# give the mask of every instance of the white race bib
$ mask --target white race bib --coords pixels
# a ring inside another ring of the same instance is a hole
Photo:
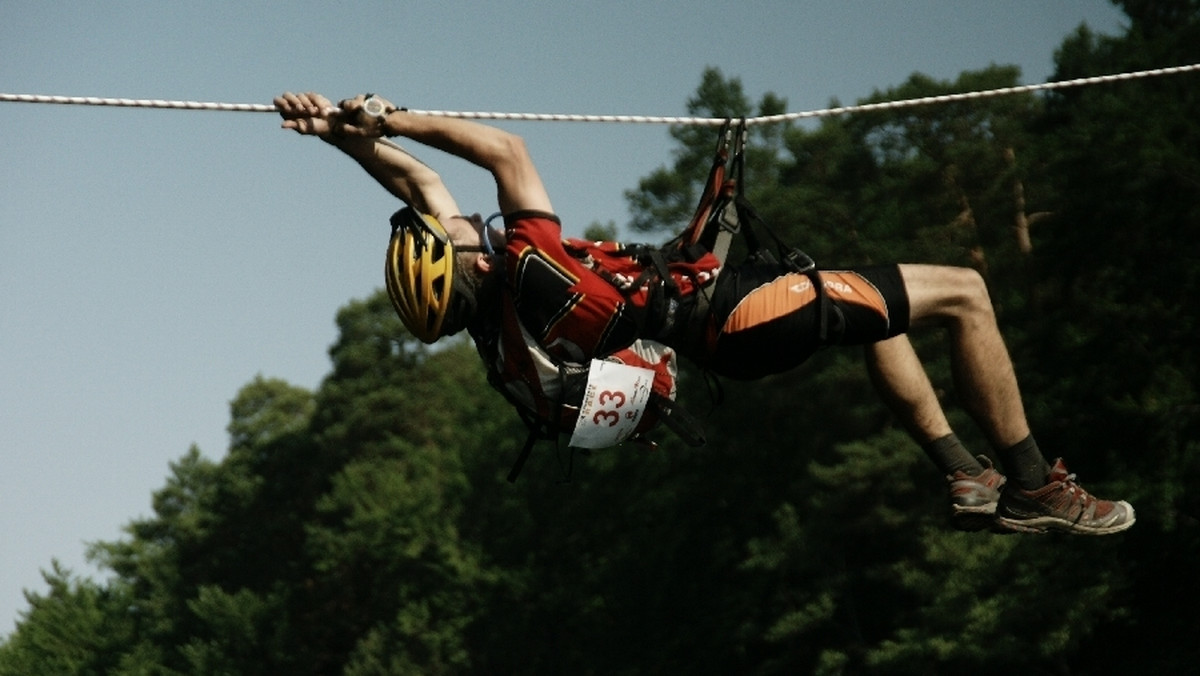
[[[588,380],[578,419],[570,441],[571,446],[582,448],[602,448],[615,445],[632,435],[641,419],[651,394],[654,375],[653,370],[607,361],[591,360]]]

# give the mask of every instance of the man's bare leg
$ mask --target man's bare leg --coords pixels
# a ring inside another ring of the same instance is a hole
[[[914,326],[936,322],[948,327],[950,335],[952,364],[956,385],[964,406],[981,427],[995,449],[1006,449],[1029,437],[1030,433],[1013,366],[999,330],[986,286],[979,274],[970,269],[920,265],[901,265],[900,270],[908,292],[910,305],[910,323]]]
[[[868,372],[882,399],[899,419],[913,439],[919,444],[934,463],[949,477],[960,472],[967,476],[978,476],[986,468],[961,443],[951,428],[931,383],[907,336],[901,335],[888,340],[865,346],[865,355]]]
[[[888,340],[867,345],[865,349],[868,372],[882,399],[899,418],[911,436],[921,445],[953,433],[929,379],[907,336],[901,335]]]
[[[968,452],[951,428],[931,383],[907,336],[901,335],[888,340],[866,346],[866,363],[872,379],[883,400],[900,419],[910,434],[948,479],[951,525],[962,530],[979,530],[991,528],[1000,495],[999,490],[1006,480],[1003,476]]]
[[[985,283],[976,271],[960,268],[900,265],[910,302],[910,322],[913,326],[935,321],[949,328],[955,380],[964,404],[996,448],[1014,485],[1003,491],[995,508],[996,523],[1005,529],[1034,532],[1052,530],[1099,535],[1121,532],[1135,524],[1135,512],[1128,502],[1096,499],[1079,486],[1060,459],[1052,467],[1043,456],[1029,430],[1012,363],[999,331]]]

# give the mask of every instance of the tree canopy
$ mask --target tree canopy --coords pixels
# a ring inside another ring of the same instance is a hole
[[[769,223],[827,267],[891,261],[925,261],[975,267],[987,279],[1042,448],[1068,458],[1088,489],[1134,502],[1140,521],[1128,534],[1104,538],[959,533],[946,524],[944,481],[874,396],[857,350],[827,350],[796,371],[750,383],[719,383],[691,368],[681,374],[682,403],[704,420],[709,444],[692,450],[662,434],[658,449],[629,446],[583,454],[542,444],[515,485],[504,481],[525,430],[503,399],[488,388],[473,348],[461,340],[431,350],[406,334],[382,292],[342,308],[328,376],[315,392],[263,377],[246,384],[231,403],[228,453],[214,461],[192,448],[173,464],[148,517],[130,523],[122,540],[95,544],[90,556],[112,576],[99,583],[52,564],[14,632],[0,646],[0,676],[39,674],[678,674],[1177,673],[1194,668],[1195,648],[1178,637],[1200,635],[1195,562],[1200,559],[1200,364],[1194,344],[1200,318],[1200,91],[1193,74],[823,119],[819,124],[753,127],[747,172],[748,196]],[[1200,2],[1126,0],[1131,25],[1123,36],[1103,37],[1080,27],[1056,52],[1058,79],[1200,62]],[[673,129],[677,153],[628,192],[633,232],[666,238],[689,218],[711,155],[712,130],[683,126]],[[691,114],[725,116],[782,113],[787,102],[771,93],[751,102],[737,79],[710,67],[687,105]],[[944,83],[919,74],[866,100],[881,101],[1019,84],[1016,68],[995,66]],[[956,404],[942,335],[913,335],[961,438],[979,454],[989,450]]]

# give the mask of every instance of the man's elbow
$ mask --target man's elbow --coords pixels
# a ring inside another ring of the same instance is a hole
[[[532,161],[525,140],[521,136],[507,132],[501,132],[496,138],[490,153],[490,157],[493,168],[518,165],[529,165]]]
[[[419,168],[408,171],[406,178],[408,183],[419,189],[427,189],[442,187],[442,180],[440,174],[435,170],[425,165],[421,165]]]

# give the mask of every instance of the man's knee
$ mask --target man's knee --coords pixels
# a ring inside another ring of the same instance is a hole
[[[989,293],[983,277],[974,269],[962,267],[921,265],[923,266],[900,266],[909,297],[911,309],[911,318],[914,323],[930,319],[962,319],[973,316],[991,316],[993,311]]]
[[[982,276],[977,270],[970,268],[952,268],[959,279],[954,283],[961,296],[960,302],[966,309],[974,311],[984,311],[991,313],[992,307],[989,292],[985,281]]]

